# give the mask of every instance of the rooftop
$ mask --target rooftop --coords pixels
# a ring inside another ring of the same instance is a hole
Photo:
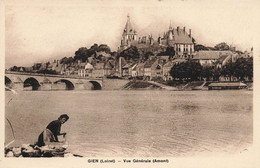
[[[194,57],[193,59],[205,60],[214,59],[216,60],[220,58],[220,57],[225,55],[226,56],[230,55],[231,54],[233,53],[230,51],[198,51]]]

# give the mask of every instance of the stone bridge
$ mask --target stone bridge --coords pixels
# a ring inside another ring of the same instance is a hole
[[[12,89],[19,90],[101,90],[102,88],[103,81],[102,80],[97,78],[93,79],[84,77],[73,76],[57,75],[46,74],[28,73],[20,72],[6,71],[5,74],[5,86]]]

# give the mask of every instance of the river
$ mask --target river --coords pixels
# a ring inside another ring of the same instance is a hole
[[[15,132],[15,142],[10,146],[17,146],[24,143],[34,143],[39,135],[49,122],[58,118],[60,114],[66,113],[71,117],[62,127],[62,131],[67,132],[67,141],[69,144],[68,150],[73,153],[89,157],[169,157],[192,156],[224,154],[235,154],[244,151],[252,145],[253,137],[253,92],[246,90],[202,91],[170,91],[154,90],[132,91],[128,90],[112,91],[100,90],[102,91],[22,91],[17,94],[13,94],[9,91],[5,92],[6,101],[5,114],[12,124]],[[12,140],[12,134],[10,126],[6,121],[5,126],[5,138],[6,144]]]

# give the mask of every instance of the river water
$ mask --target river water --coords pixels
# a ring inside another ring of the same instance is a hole
[[[67,132],[67,141],[69,144],[68,150],[73,153],[89,157],[170,157],[225,154],[234,154],[245,151],[252,145],[253,137],[253,92],[246,90],[214,91],[163,91],[159,90],[133,91],[108,91],[103,90],[99,91],[22,91],[17,94],[12,94],[12,92],[6,91],[6,110],[5,115],[11,122],[13,126],[15,134],[15,141],[11,146],[17,146],[23,143],[34,143],[41,132],[48,124],[49,122],[58,118],[60,114],[66,113],[71,117],[62,127],[62,131]],[[6,121],[5,126],[5,138],[6,144],[12,140],[12,134],[10,126]]]

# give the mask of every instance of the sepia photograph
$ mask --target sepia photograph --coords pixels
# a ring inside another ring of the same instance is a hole
[[[49,167],[88,167],[92,166],[117,167],[215,167],[247,167],[253,168],[259,166],[259,161],[253,160],[259,153],[255,149],[255,130],[256,93],[255,74],[257,57],[255,44],[258,1],[232,1],[179,0],[123,1],[81,0],[49,1],[7,0],[1,2],[1,27],[3,27],[3,48],[1,68],[3,79],[3,99],[1,113],[2,137],[3,147],[0,162],[5,167],[16,167],[15,161],[22,167],[25,160],[27,166],[47,167],[46,158],[48,158]],[[65,164],[60,163],[56,165],[58,159]]]

